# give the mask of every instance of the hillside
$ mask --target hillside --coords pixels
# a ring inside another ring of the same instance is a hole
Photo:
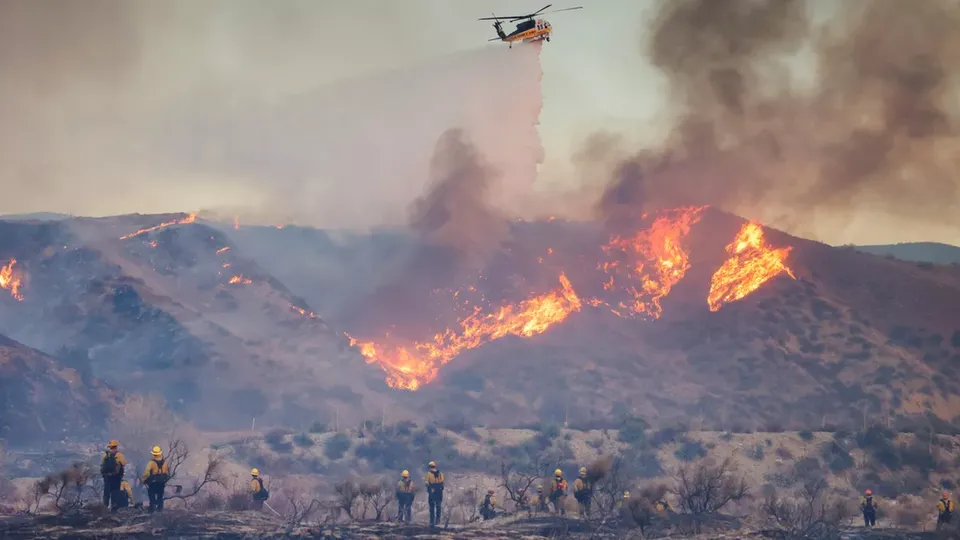
[[[960,247],[946,244],[930,242],[915,242],[887,245],[873,245],[855,246],[858,250],[882,256],[888,256],[903,260],[939,264],[960,264]]]
[[[662,315],[629,318],[612,313],[610,309],[585,305],[542,333],[523,338],[512,335],[461,353],[439,371],[438,381],[399,401],[416,403],[422,416],[440,421],[472,421],[500,426],[543,421],[566,421],[578,425],[598,424],[629,412],[665,425],[700,422],[718,429],[734,424],[755,429],[771,424],[816,428],[825,424],[860,425],[864,415],[902,417],[909,423],[913,415],[931,411],[947,422],[960,413],[960,387],[942,373],[960,358],[960,323],[953,310],[960,297],[960,270],[954,267],[928,267],[815,243],[768,230],[766,242],[775,247],[792,247],[786,260],[797,280],[781,273],[744,298],[711,313],[706,302],[712,275],[728,258],[723,249],[737,234],[744,221],[709,209],[686,236],[676,237],[689,255],[690,268],[661,300]],[[491,305],[501,305],[556,287],[556,277],[564,271],[580,298],[606,294],[600,285],[609,277],[595,269],[610,231],[598,225],[556,222],[514,223],[506,246],[483,272],[483,279],[468,284]],[[330,323],[354,332],[363,292],[393,278],[384,268],[397,268],[412,239],[384,233],[335,241],[321,231],[240,228],[238,242],[255,252],[255,245],[272,246],[271,263],[289,273],[278,253],[284,250],[296,252],[297,266],[309,267],[315,283],[340,282],[338,295],[356,300],[331,302],[325,314]],[[412,305],[404,325],[424,311],[424,305]],[[290,285],[304,296],[311,294],[308,285]],[[446,325],[433,323],[433,333],[455,322],[448,314]],[[364,284],[380,270],[379,282]],[[663,277],[655,271],[647,276],[654,280]]]
[[[127,392],[160,392],[180,413],[213,430],[282,424],[303,429],[315,422],[354,424],[368,418],[412,419],[506,427],[543,422],[566,422],[572,426],[612,426],[624,415],[637,415],[660,427],[690,423],[712,429],[782,427],[813,430],[826,425],[858,427],[866,417],[913,423],[928,412],[946,423],[960,414],[960,383],[945,374],[960,360],[960,268],[900,261],[803,240],[767,228],[759,243],[733,257],[726,249],[746,228],[738,217],[709,209],[676,211],[623,222],[580,223],[557,220],[510,223],[507,235],[475,271],[460,263],[457,251],[425,247],[411,231],[385,230],[364,234],[291,227],[232,226],[186,215],[136,216],[44,222],[0,222],[0,262],[16,259],[22,300],[0,294],[0,332],[78,366]],[[734,277],[745,269],[757,272],[753,285],[707,301],[715,274],[722,267]],[[352,348],[344,332],[358,340]],[[387,387],[417,387],[415,392]]]
[[[19,445],[76,437],[84,438],[101,434],[113,405],[119,397],[119,393],[93,378],[72,368],[64,367],[58,360],[0,334],[0,408],[4,412],[0,417],[0,438],[14,441]]]
[[[0,222],[0,261],[11,261],[13,275],[19,282],[19,300],[8,294],[0,295],[0,331],[128,392],[161,394],[174,409],[204,426],[248,426],[255,416],[264,421],[313,421],[328,405],[333,415],[340,377],[362,385],[365,371],[375,378],[376,370],[361,362],[349,362],[344,337],[333,334],[309,306],[229,243],[229,238],[189,215],[133,216],[98,219],[75,219],[52,222]],[[379,410],[376,400],[371,399],[370,409]]]

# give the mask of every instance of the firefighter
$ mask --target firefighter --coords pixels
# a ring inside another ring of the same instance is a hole
[[[401,478],[398,482],[396,493],[396,497],[398,501],[398,521],[409,523],[411,522],[412,508],[414,497],[414,486],[408,470],[403,470],[401,474]]]
[[[265,502],[269,497],[269,492],[265,487],[262,479],[260,475],[260,471],[256,468],[251,468],[251,508],[255,510],[262,510]]]
[[[582,518],[589,518],[593,493],[593,484],[589,479],[587,475],[587,469],[583,466],[579,471],[579,477],[575,480],[574,487],[574,496],[578,503],[579,515]]]
[[[618,504],[619,507],[622,508],[628,504],[631,496],[629,491],[624,491],[623,497],[622,498]]]
[[[162,451],[159,446],[154,446],[151,451],[152,459],[148,464],[140,481],[147,486],[150,513],[163,511],[164,499],[164,489],[170,477],[169,472],[169,467],[163,457]]]
[[[531,509],[537,513],[541,512],[545,512],[548,510],[547,503],[547,499],[544,494],[544,490],[543,485],[538,485],[535,496],[531,501]]]
[[[948,525],[952,522],[952,517],[955,511],[955,503],[951,500],[948,491],[943,491],[940,499],[937,504],[938,515],[937,522],[937,530],[939,530],[943,527]]]
[[[526,488],[520,488],[517,494],[516,509],[517,512],[523,511],[530,512],[531,507],[529,498],[526,493]]]
[[[118,448],[119,444],[117,440],[111,440],[108,444],[103,456],[102,456],[100,469],[103,480],[103,505],[108,508],[111,507],[111,498],[116,492],[120,490],[120,485],[124,477],[126,461],[122,453],[118,452]]]
[[[863,515],[865,527],[874,527],[876,524],[876,518],[877,504],[872,495],[872,490],[868,489],[864,491],[864,495],[861,499],[860,504]]]
[[[430,526],[433,527],[440,523],[444,485],[444,475],[438,468],[436,462],[432,461],[428,465],[429,469],[425,478],[425,483],[427,488],[430,517]]]
[[[122,478],[116,491],[111,494],[111,511],[115,512],[121,508],[126,508],[131,506],[135,506],[135,501],[130,483],[124,478]]]
[[[567,483],[563,476],[562,469],[555,469],[555,477],[552,483],[549,498],[554,506],[554,512],[558,513],[562,516],[565,516],[565,505],[567,490]]]
[[[495,491],[493,488],[489,488],[480,506],[480,513],[483,519],[486,520],[492,519],[496,514],[496,510],[497,502],[495,496]]]

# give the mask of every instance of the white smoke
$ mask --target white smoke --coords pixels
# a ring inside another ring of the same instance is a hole
[[[256,208],[234,212],[256,215],[256,220],[269,219],[323,227],[362,227],[404,220],[408,204],[423,192],[429,178],[429,160],[440,135],[452,127],[464,130],[484,159],[502,173],[502,185],[494,189],[493,201],[517,212],[516,203],[530,195],[544,152],[537,129],[541,106],[539,44],[515,47],[494,47],[454,54],[414,66],[353,80],[306,93],[283,102],[233,105],[198,117],[191,106],[187,115],[172,114],[160,142],[189,171],[231,178],[245,190],[254,192]]]

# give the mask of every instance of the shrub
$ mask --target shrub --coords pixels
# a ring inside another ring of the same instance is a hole
[[[310,426],[309,431],[311,433],[323,433],[327,431],[327,424],[324,422],[316,421]]]
[[[640,417],[632,415],[623,416],[618,434],[618,439],[623,442],[630,444],[640,444],[646,439],[646,435],[645,431],[649,426],[647,422]]]
[[[784,447],[778,447],[775,454],[778,458],[785,460],[791,460],[795,457],[792,452],[788,449]]]
[[[803,430],[798,432],[798,436],[803,440],[805,441],[809,441],[813,440],[814,436],[814,435],[811,431],[807,430]]]
[[[265,434],[264,440],[268,445],[272,445],[281,444],[284,440],[287,433],[281,429],[274,429]]]
[[[707,450],[700,441],[686,440],[681,445],[674,453],[677,458],[682,461],[689,462],[705,457],[708,454]]]
[[[302,448],[309,448],[313,446],[314,442],[312,438],[307,434],[305,433],[300,433],[294,437],[293,442],[298,446]]]
[[[764,446],[760,444],[756,444],[753,448],[749,449],[747,452],[748,457],[756,461],[762,461],[765,456]]]
[[[648,442],[653,448],[658,448],[665,444],[670,444],[676,442],[681,439],[683,434],[677,429],[668,427],[657,431],[652,434]]]
[[[331,460],[338,460],[342,458],[350,448],[352,443],[348,435],[341,433],[337,433],[329,439],[326,442],[324,446],[324,455]]]

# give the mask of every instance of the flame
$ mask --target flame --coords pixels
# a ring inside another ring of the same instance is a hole
[[[145,233],[157,230],[174,225],[194,223],[196,221],[197,213],[190,213],[187,217],[179,220],[174,220],[162,223],[153,227],[138,230],[138,231],[120,237],[121,240],[138,236]]]
[[[234,230],[239,230],[239,224],[238,217],[234,216],[236,217],[233,218]]]
[[[298,307],[294,305],[290,305],[291,309],[296,312],[303,316],[313,319],[318,319],[319,316],[312,312],[310,312],[302,308]]]
[[[582,304],[566,276],[562,272],[559,278],[560,286],[551,292],[525,300],[517,304],[508,304],[491,313],[483,313],[481,308],[475,307],[472,314],[458,321],[457,327],[437,334],[429,341],[417,342],[410,346],[399,346],[385,347],[370,341],[360,341],[348,335],[351,346],[357,346],[368,363],[378,363],[387,375],[387,385],[393,388],[415,390],[436,378],[439,368],[462,352],[509,335],[528,337],[543,333],[551,326],[566,319],[571,313],[580,311]]]
[[[765,244],[763,228],[755,222],[749,222],[743,226],[734,241],[725,248],[729,257],[713,275],[707,301],[710,311],[718,311],[724,304],[739,300],[758,289],[765,282],[781,273],[785,273],[795,280],[794,273],[784,264],[792,247],[773,248]]]
[[[640,315],[656,319],[662,315],[661,301],[683,277],[690,267],[689,256],[680,242],[688,235],[693,224],[699,221],[704,207],[687,207],[668,211],[656,218],[648,229],[639,231],[630,237],[614,236],[602,250],[612,259],[598,266],[610,277],[602,286],[608,291],[614,291],[622,280],[627,284],[620,286],[634,298],[632,303],[618,302],[617,309],[610,309],[619,316],[624,312],[632,316]]]
[[[242,284],[244,285],[252,283],[252,280],[241,275],[236,275],[231,277],[227,284]]]
[[[230,250],[232,248],[228,246],[218,249],[216,252],[216,254],[220,254]]]
[[[14,272],[14,267],[18,261],[14,258],[6,265],[0,268],[0,289],[4,289],[8,290],[11,296],[18,301],[23,301],[23,295],[19,292],[22,282],[19,272]]]
[[[152,242],[148,242],[148,244],[151,248],[155,248],[157,246],[157,242],[155,241],[150,241]]]

